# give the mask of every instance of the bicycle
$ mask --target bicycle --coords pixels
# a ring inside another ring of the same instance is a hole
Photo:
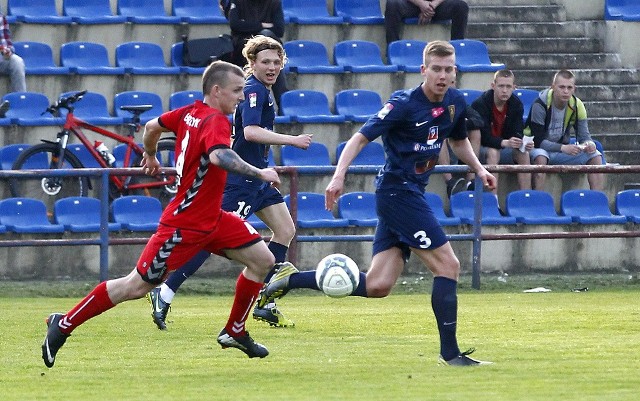
[[[75,116],[73,105],[88,92],[84,90],[61,98],[45,110],[58,118],[62,109],[67,110],[65,122],[55,141],[41,139],[42,143],[29,147],[20,153],[13,165],[13,170],[38,169],[63,169],[84,167],[79,158],[67,148],[70,135],[75,136],[102,168],[112,168],[108,155],[99,152],[81,129],[85,129],[127,145],[121,167],[139,167],[144,150],[135,140],[134,136],[141,128],[140,115],[153,107],[149,105],[122,105],[120,109],[132,113],[131,122],[127,123],[128,131],[125,136],[91,124]],[[77,177],[50,177],[35,176],[9,179],[9,185],[12,196],[33,198],[42,200],[51,208],[57,199],[73,196],[88,196],[88,192],[93,186],[90,178],[85,176]],[[177,181],[175,176],[162,173],[154,177],[144,176],[126,176],[110,175],[109,194],[111,200],[124,195],[141,194],[159,198],[164,207],[177,191]],[[159,142],[157,156],[164,167],[174,167],[175,139],[164,138]]]

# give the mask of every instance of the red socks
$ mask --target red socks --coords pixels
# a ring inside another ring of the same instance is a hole
[[[255,301],[257,300],[259,292],[263,286],[263,282],[257,282],[247,279],[241,272],[236,283],[236,287],[234,299],[228,322],[225,327],[226,330],[229,335],[235,337],[243,336],[245,333],[245,323]]]
[[[109,298],[106,286],[106,282],[102,282],[95,287],[86,297],[60,319],[59,326],[61,331],[65,334],[69,334],[78,326],[82,324],[86,321],[110,309],[115,306]]]

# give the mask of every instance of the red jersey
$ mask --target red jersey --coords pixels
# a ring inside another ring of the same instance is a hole
[[[160,223],[168,226],[203,231],[214,231],[220,219],[222,196],[227,176],[227,171],[210,163],[209,156],[210,152],[217,148],[229,148],[231,143],[231,127],[227,117],[220,111],[205,104],[201,100],[194,103],[163,114],[159,117],[159,124],[177,134],[176,147],[176,168],[179,182],[176,196],[168,205],[161,216]]]

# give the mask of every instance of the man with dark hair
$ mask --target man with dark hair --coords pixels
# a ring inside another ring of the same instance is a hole
[[[163,132],[174,132],[176,136],[176,168],[178,176],[178,189],[175,197],[164,210],[158,228],[145,247],[135,267],[128,276],[100,283],[82,300],[67,313],[52,313],[47,320],[48,329],[42,347],[42,357],[47,367],[53,367],[58,352],[75,328],[124,301],[142,297],[163,281],[167,274],[181,266],[201,250],[225,256],[246,265],[237,280],[234,300],[228,321],[217,337],[217,341],[223,348],[234,347],[247,354],[251,358],[268,356],[268,350],[251,338],[245,328],[246,319],[263,285],[264,278],[274,264],[274,257],[256,230],[236,214],[221,210],[222,194],[228,171],[253,177],[266,182],[280,183],[278,175],[272,168],[260,169],[245,162],[230,148],[231,128],[227,117],[245,97],[243,91],[245,84],[243,71],[235,65],[218,60],[205,69],[202,80],[204,99],[161,115],[146,124],[143,136],[144,150],[142,168],[147,175],[157,175],[161,169],[156,155],[157,144]]]

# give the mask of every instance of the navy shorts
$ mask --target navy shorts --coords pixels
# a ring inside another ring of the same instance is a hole
[[[227,185],[223,194],[222,209],[226,211],[233,212],[245,219],[252,214],[267,207],[284,202],[282,195],[275,187],[269,185],[265,185],[259,188],[237,185]]]
[[[412,191],[388,189],[376,191],[376,207],[379,220],[374,237],[373,248],[373,255],[396,246],[402,251],[406,261],[411,248],[422,249],[435,249],[448,242],[447,237],[437,219],[428,205],[422,194]]]

